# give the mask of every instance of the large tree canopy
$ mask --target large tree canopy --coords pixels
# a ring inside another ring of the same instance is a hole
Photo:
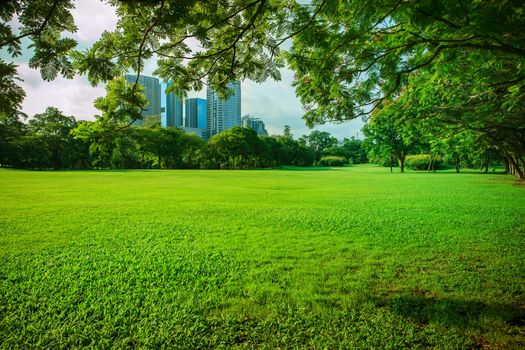
[[[250,79],[261,82],[269,78],[280,79],[279,69],[287,62],[295,74],[294,84],[305,109],[304,119],[309,126],[330,121],[343,121],[365,116],[393,101],[412,110],[401,117],[417,118],[428,117],[482,134],[508,156],[511,163],[524,165],[525,53],[525,8],[522,0],[390,0],[364,1],[313,0],[306,3],[289,0],[162,0],[108,1],[115,8],[119,18],[116,30],[103,33],[99,40],[83,51],[75,50],[75,41],[60,35],[76,30],[71,14],[72,0],[11,0],[1,6],[0,47],[14,57],[19,55],[23,37],[31,40],[34,52],[29,66],[41,69],[43,79],[52,79],[60,74],[70,77],[75,71],[86,75],[92,84],[111,81],[129,71],[141,74],[147,59],[157,59],[158,67],[155,73],[164,80],[174,82],[167,90],[188,91],[209,84],[224,94],[228,94],[227,83],[237,79]],[[142,100],[137,78],[134,84],[114,83],[111,96],[96,103],[104,112],[99,123],[126,127],[130,120],[141,118]],[[16,84],[17,77],[14,64],[0,61],[1,113],[14,113],[20,106],[24,94]],[[17,32],[7,23],[16,17],[21,26]],[[292,47],[284,53],[279,49],[290,38]],[[127,120],[121,116],[124,111],[133,111]]]
[[[26,1],[17,0],[3,5],[0,14],[5,22],[17,16],[22,26],[16,35],[8,24],[3,23],[0,33],[0,48],[6,48],[14,56],[20,53],[21,38],[30,37],[36,50],[30,65],[41,68],[44,79],[53,79],[59,72],[69,77],[73,72],[66,56],[71,56],[76,71],[88,76],[91,83],[105,82],[131,69],[140,74],[147,59],[158,57],[158,75],[165,80],[174,82],[172,89],[200,89],[205,82],[225,92],[228,81],[246,78],[261,82],[270,77],[279,80],[279,69],[284,64],[278,47],[289,38],[293,40],[292,50],[286,56],[291,67],[296,73],[295,85],[306,110],[305,120],[311,125],[333,120],[347,120],[368,113],[385,99],[399,92],[411,74],[429,66],[439,66],[465,52],[483,52],[492,54],[496,72],[513,62],[522,62],[525,58],[525,15],[522,1],[434,0],[403,1],[399,0],[359,1],[314,0],[303,5],[291,0],[212,0],[108,1],[116,9],[119,19],[116,30],[106,33],[90,48],[83,51],[74,51],[75,41],[60,37],[61,33],[76,30],[70,12],[73,2],[56,0]],[[520,84],[525,74],[523,64],[514,64],[516,69],[509,80],[495,82],[510,85]],[[13,79],[13,72],[9,73],[9,63],[4,63],[4,77]]]
[[[279,57],[280,35],[287,32],[293,25],[285,20],[290,11],[287,6],[296,7],[293,2],[285,0],[259,0],[199,1],[193,0],[162,1],[109,1],[116,8],[119,18],[116,31],[106,33],[89,49],[73,53],[76,68],[82,73],[87,75],[91,83],[95,84],[115,77],[130,69],[140,74],[143,69],[145,61],[153,57],[158,57],[158,67],[156,74],[166,81],[173,81],[172,89],[188,90],[193,89],[200,90],[204,83],[211,84],[222,91],[226,90],[227,83],[237,79],[247,78],[260,82],[269,78],[280,79],[278,67],[282,67],[282,61]]]
[[[508,88],[523,83],[525,71],[525,12],[522,1],[475,1],[450,0],[438,1],[431,0],[415,1],[383,0],[379,1],[323,1],[319,5],[323,9],[318,12],[315,20],[304,30],[297,34],[288,58],[292,68],[296,71],[296,90],[306,108],[305,120],[311,125],[328,121],[342,121],[364,115],[381,106],[385,99],[395,96],[413,74],[432,67],[440,68],[445,64],[469,52],[479,56],[472,64],[476,66],[484,63],[483,55],[489,55],[494,78],[501,72],[512,70],[511,77],[507,74],[490,82]],[[440,70],[447,76],[462,80],[466,78],[461,71],[451,72]]]
[[[32,68],[39,69],[44,80],[53,80],[60,74],[66,77],[70,78],[75,74],[69,56],[77,41],[63,36],[67,33],[77,31],[71,13],[74,6],[72,0],[6,0],[0,6],[0,50],[4,51],[13,58],[22,55],[22,39],[29,40],[33,53],[28,65]],[[17,114],[25,95],[24,91],[16,84],[19,79],[16,70],[16,65],[12,62],[8,62],[0,58],[0,114]]]

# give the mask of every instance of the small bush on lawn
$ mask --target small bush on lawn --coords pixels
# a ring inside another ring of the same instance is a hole
[[[320,166],[342,166],[346,164],[349,164],[348,160],[344,157],[340,156],[322,156],[318,164]]]
[[[433,168],[438,169],[442,161],[442,157],[433,157],[429,154],[418,154],[416,155],[410,155],[406,157],[405,162],[407,166],[414,170],[425,170],[429,169],[429,165],[433,160]]]

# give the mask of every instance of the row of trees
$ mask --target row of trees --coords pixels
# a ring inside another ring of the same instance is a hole
[[[346,139],[341,143],[327,132],[315,131],[298,139],[294,139],[289,127],[285,127],[284,136],[259,137],[253,129],[236,127],[214,136],[207,142],[197,136],[175,128],[147,127],[127,127],[110,133],[99,129],[96,121],[76,121],[74,117],[64,115],[56,108],[50,107],[43,113],[37,114],[26,123],[16,117],[0,118],[0,166],[7,167],[38,169],[162,168],[170,169],[177,168],[229,169],[270,167],[282,165],[309,166],[320,164],[323,157],[330,156],[337,156],[343,159],[344,163],[353,162],[358,163],[368,161],[360,140]]]
[[[400,171],[404,172],[406,159],[410,159],[414,168],[420,169],[423,162],[428,170],[434,170],[441,164],[445,163],[455,167],[457,173],[463,167],[473,168],[478,167],[486,172],[491,164],[505,164],[507,173],[513,172],[511,166],[500,150],[481,134],[471,130],[455,127],[445,124],[437,123],[432,119],[417,119],[410,115],[406,108],[401,109],[399,104],[392,103],[372,114],[371,120],[364,126],[363,131],[366,137],[364,146],[371,161],[382,165],[391,167],[399,164]],[[412,155],[420,155],[415,165],[415,158],[408,158]]]
[[[470,131],[453,132],[456,130],[425,122],[414,122],[393,104],[372,115],[370,122],[363,129],[366,140],[344,139],[341,143],[327,132],[314,131],[295,140],[288,125],[281,136],[260,137],[252,129],[236,127],[214,136],[207,142],[197,136],[175,128],[145,127],[130,127],[111,133],[95,132],[98,123],[90,121],[77,122],[74,117],[63,115],[58,109],[50,107],[43,113],[37,114],[26,123],[17,118],[0,118],[0,166],[36,169],[143,168],[195,168],[218,169],[261,168],[283,165],[304,166],[372,162],[391,167],[399,165],[403,173],[407,157],[413,161],[409,164],[415,168],[435,169],[442,162],[455,166],[457,173],[463,167],[482,167],[487,172],[490,164],[505,163],[509,171],[510,166],[500,152],[478,134]],[[409,155],[422,155],[411,159]]]

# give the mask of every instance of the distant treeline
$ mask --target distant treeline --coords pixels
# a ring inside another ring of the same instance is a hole
[[[363,128],[365,139],[346,138],[340,141],[328,133],[316,130],[295,140],[289,126],[285,126],[282,136],[259,136],[250,128],[235,127],[219,134],[206,141],[195,135],[176,128],[162,128],[157,125],[146,127],[117,126],[98,129],[99,123],[88,121],[77,121],[73,116],[65,116],[57,108],[49,107],[45,112],[34,116],[27,122],[17,116],[0,116],[0,166],[5,167],[36,169],[232,169],[263,168],[285,165],[306,167],[313,166],[337,166],[372,162],[389,167],[398,167],[404,172],[405,165],[415,170],[433,170],[446,166],[455,167],[457,172],[464,167],[479,168],[488,173],[490,165],[505,165],[508,173],[513,173],[513,168],[500,151],[476,133],[465,131],[444,137],[441,130],[420,128],[417,124],[395,123],[387,119],[375,118]]]
[[[105,169],[134,168],[149,169],[153,168],[172,169],[235,169],[272,167],[281,165],[302,166],[323,165],[330,166],[367,162],[367,157],[361,141],[353,138],[340,142],[327,132],[315,131],[298,139],[293,138],[289,127],[285,127],[284,136],[258,136],[255,131],[249,128],[235,127],[212,137],[207,143],[199,137],[176,128],[147,127],[127,127],[113,132],[89,133],[83,132],[96,125],[89,121],[76,121],[74,117],[63,115],[57,108],[49,107],[44,113],[38,114],[25,123],[19,117],[3,117],[0,123],[0,164],[4,167],[35,169]]]

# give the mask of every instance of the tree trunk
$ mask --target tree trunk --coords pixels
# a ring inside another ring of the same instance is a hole
[[[393,158],[391,155],[390,160],[390,171],[392,174],[393,170]]]
[[[525,162],[524,158],[519,155],[517,158],[517,167],[520,171],[519,178],[520,180],[524,180],[525,174]],[[520,162],[522,166],[520,169]]]
[[[401,173],[404,173],[404,168],[405,156],[401,156],[399,159],[400,159],[400,169]]]
[[[523,169],[520,169],[518,162],[515,160],[513,156],[509,156],[509,162],[510,162],[513,174],[517,176],[519,180],[523,180],[524,178],[524,174],[522,170]]]
[[[523,170],[518,167],[515,168],[516,176],[517,176],[519,180],[524,180],[524,175]]]

